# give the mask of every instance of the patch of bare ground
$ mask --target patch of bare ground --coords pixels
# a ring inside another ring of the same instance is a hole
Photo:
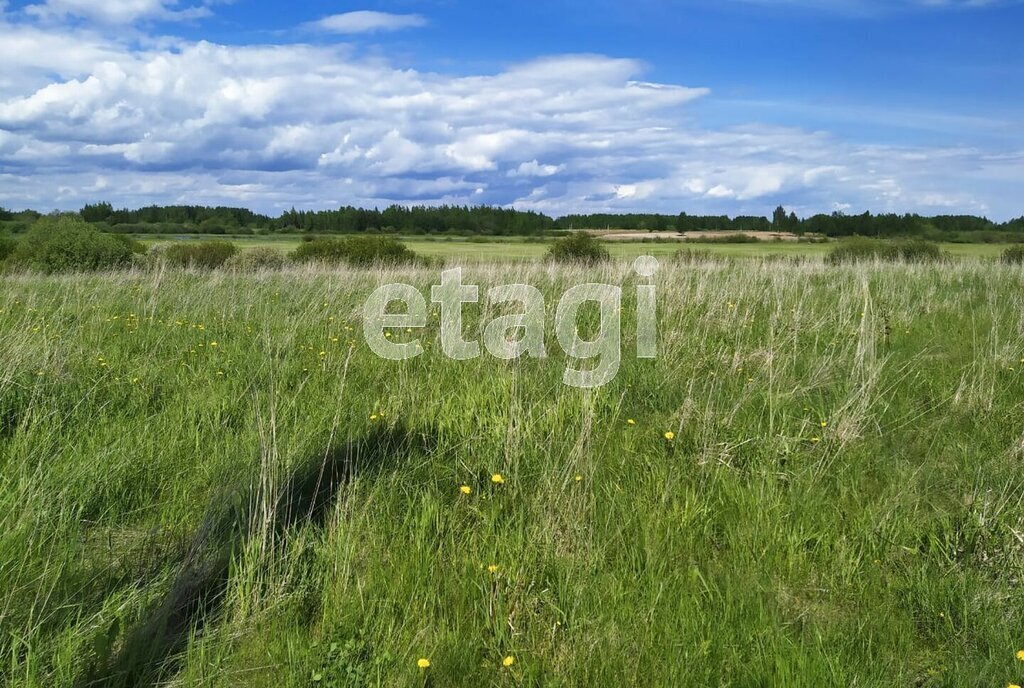
[[[755,238],[761,241],[796,241],[798,236],[789,232],[759,231],[748,231],[744,232],[732,231],[691,231],[687,232],[665,231],[655,231],[651,232],[638,230],[629,231],[625,230],[597,230],[590,232],[606,241],[632,241],[656,239],[663,240],[675,240],[679,241],[708,239],[713,240],[741,234]]]

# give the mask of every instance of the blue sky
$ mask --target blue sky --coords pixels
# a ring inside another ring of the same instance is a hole
[[[765,214],[781,203],[803,215],[834,210],[985,214],[1000,220],[1024,214],[1024,3],[998,0],[617,0],[323,2],[279,3],[250,0],[47,0],[0,3],[0,206],[70,209],[101,198],[126,207],[154,203],[224,203],[275,212],[285,208],[400,203],[490,203],[550,212],[635,211]]]

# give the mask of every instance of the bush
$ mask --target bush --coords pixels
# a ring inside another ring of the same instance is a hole
[[[238,247],[228,241],[213,241],[175,243],[162,250],[162,256],[169,265],[206,269],[213,269],[223,266],[230,258],[238,253]]]
[[[855,237],[843,241],[829,252],[825,260],[831,264],[876,260],[918,262],[934,262],[948,258],[936,243],[920,239],[896,240],[883,240],[860,237]]]
[[[681,264],[691,264],[710,261],[713,257],[711,252],[704,250],[685,248],[677,251],[673,256],[674,261]]]
[[[1024,264],[1024,245],[1015,245],[1007,248],[1002,254],[1001,259],[1003,263],[1013,265]]]
[[[906,262],[937,262],[945,260],[949,257],[943,252],[939,246],[932,242],[920,239],[909,239],[900,241],[894,242],[897,254],[897,258]]]
[[[269,247],[257,247],[244,250],[230,257],[224,264],[224,268],[241,272],[255,272],[263,270],[279,270],[285,266],[286,256],[282,251]]]
[[[44,217],[33,225],[9,255],[9,261],[13,265],[50,273],[112,269],[129,265],[134,252],[140,249],[139,244],[128,237],[105,234],[94,229],[78,217],[70,215]]]
[[[0,234],[0,263],[7,259],[15,250],[17,242],[14,238],[4,234]]]
[[[740,232],[733,232],[729,232],[714,236],[694,237],[687,238],[683,241],[690,243],[736,244],[741,244],[760,243],[760,239],[754,236]]]
[[[317,239],[303,242],[290,256],[292,260],[299,262],[320,262],[330,264],[345,264],[363,266],[382,263],[387,264],[405,264],[417,261],[417,255],[401,242],[389,237],[351,236],[353,237]]]
[[[585,232],[574,232],[563,238],[555,240],[551,245],[546,255],[546,260],[563,263],[572,263],[593,264],[609,260],[610,254],[597,238]]]

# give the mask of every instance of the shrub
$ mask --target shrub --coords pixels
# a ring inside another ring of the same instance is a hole
[[[898,259],[908,262],[936,262],[944,260],[948,257],[938,245],[932,242],[921,239],[910,239],[894,242]]]
[[[189,267],[205,269],[213,269],[223,266],[227,260],[238,253],[238,248],[229,241],[213,241],[191,242],[184,242],[172,244],[162,251],[162,256],[168,264],[183,267]]]
[[[685,248],[677,251],[673,256],[673,260],[678,263],[685,264],[691,264],[709,261],[714,257],[709,251],[696,249]]]
[[[286,260],[286,256],[282,251],[269,247],[257,247],[244,250],[230,257],[224,264],[225,269],[243,272],[256,272],[262,270],[278,270],[284,267]]]
[[[887,245],[882,241],[860,237],[854,237],[842,241],[827,254],[826,259],[828,263],[833,264],[874,260],[890,257]]]
[[[5,234],[0,234],[0,262],[2,262],[8,258],[15,250],[17,243],[15,239]]]
[[[1002,254],[1001,259],[1003,263],[1014,265],[1024,264],[1024,245],[1019,245],[1019,244],[1007,248]]]
[[[139,247],[138,243],[128,237],[105,234],[96,230],[76,216],[64,215],[43,218],[36,222],[14,248],[9,257],[11,264],[48,273],[112,269],[129,265],[132,255]]]
[[[387,264],[402,264],[415,262],[418,256],[404,244],[392,238],[386,237],[352,236],[353,237],[317,239],[304,242],[290,255],[291,259],[300,262],[320,262],[330,264],[346,264],[360,266],[382,263]]]
[[[556,240],[552,243],[546,255],[546,260],[563,263],[574,263],[593,264],[609,260],[610,254],[597,238],[585,232],[580,231]]]
[[[736,244],[760,243],[760,239],[754,236],[740,232],[729,232],[718,235],[699,237],[690,237],[685,239],[685,242],[690,243]]]
[[[855,237],[843,241],[829,252],[826,259],[830,264],[876,260],[915,262],[934,262],[946,259],[946,255],[936,243],[920,239],[898,240],[891,241],[859,237]]]

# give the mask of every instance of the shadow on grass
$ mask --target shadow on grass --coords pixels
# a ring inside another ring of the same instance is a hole
[[[177,669],[177,657],[186,647],[191,633],[201,629],[207,618],[219,610],[227,586],[231,560],[243,547],[255,522],[254,505],[263,503],[259,489],[247,491],[227,490],[222,498],[213,500],[202,523],[181,556],[178,570],[167,594],[145,614],[141,623],[127,631],[119,644],[113,637],[97,653],[97,658],[75,685],[81,687],[113,688],[154,685]],[[322,525],[343,486],[357,475],[371,474],[384,468],[390,459],[424,443],[424,439],[401,427],[381,429],[362,439],[335,446],[302,462],[290,475],[277,499],[272,528],[284,536],[292,526],[304,524]]]

